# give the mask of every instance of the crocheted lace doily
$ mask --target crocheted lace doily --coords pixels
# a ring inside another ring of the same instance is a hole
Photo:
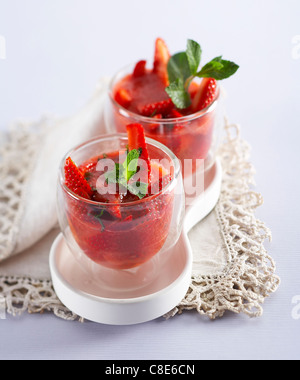
[[[226,254],[226,264],[221,273],[210,275],[193,274],[189,290],[182,302],[165,317],[169,318],[186,310],[196,309],[201,315],[205,315],[212,319],[223,316],[227,310],[237,313],[244,313],[253,317],[260,316],[263,312],[262,305],[266,297],[277,290],[280,281],[275,272],[275,264],[272,258],[267,254],[264,244],[266,239],[271,240],[271,233],[264,223],[257,219],[254,214],[256,208],[262,205],[263,200],[262,196],[253,190],[254,180],[254,169],[249,160],[249,145],[241,139],[238,126],[226,124],[226,138],[220,148],[219,155],[224,170],[221,197],[214,211],[224,243]],[[36,136],[27,130],[26,126],[11,134],[12,139],[4,144],[0,153],[0,178],[6,179],[0,183],[0,260],[6,258],[15,243],[19,222],[22,217],[22,197],[26,184],[26,180],[35,156]],[[64,319],[74,320],[79,318],[63,306],[57,298],[49,279],[35,279],[27,277],[0,276],[0,296],[5,298],[7,311],[14,315],[27,311],[31,313],[41,312],[47,310]],[[18,151],[22,153],[22,158],[18,157]]]
[[[254,214],[255,210],[263,204],[263,196],[252,189],[255,185],[254,178],[255,171],[253,165],[249,162],[250,152],[250,146],[240,138],[240,128],[236,125],[226,123],[225,128],[227,137],[220,149],[219,154],[223,169],[223,179],[221,195],[218,203],[214,211],[224,242],[226,253],[226,265],[222,272],[216,275],[193,275],[191,284],[188,293],[178,307],[168,313],[167,318],[186,310],[196,309],[201,315],[206,315],[212,319],[223,316],[227,310],[236,313],[244,313],[252,317],[260,317],[263,313],[262,305],[266,297],[275,292],[280,284],[280,278],[275,274],[276,268],[275,263],[264,247],[265,240],[271,241],[272,237],[271,232],[262,221],[258,220]]]
[[[34,132],[36,125],[21,123],[12,127],[8,134],[2,133],[0,137],[1,144],[0,145],[0,262],[10,256],[15,246],[20,224],[24,209],[24,204],[23,199],[27,181],[32,168],[34,164],[34,158],[37,153],[38,138],[38,134]]]

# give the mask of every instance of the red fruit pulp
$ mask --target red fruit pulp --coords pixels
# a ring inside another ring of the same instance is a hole
[[[122,106],[133,113],[140,114],[140,111],[146,106],[150,104],[170,99],[168,95],[165,91],[166,86],[165,85],[157,74],[152,71],[153,70],[146,69],[144,75],[135,76],[134,73],[126,76],[118,83],[116,85],[113,92],[115,101]],[[131,102],[126,105],[125,103],[121,104],[120,103],[118,98],[118,94],[125,90],[125,94],[130,94]]]
[[[130,269],[145,263],[161,250],[168,236],[173,212],[174,192],[167,192],[154,195],[149,194],[140,201],[138,197],[128,192],[124,195],[124,188],[121,192],[120,186],[116,185],[114,194],[100,194],[103,184],[99,186],[99,177],[104,175],[105,171],[97,171],[98,162],[104,159],[109,159],[116,163],[124,162],[126,151],[122,151],[94,157],[82,164],[79,169],[83,173],[93,192],[90,201],[77,200],[65,194],[67,207],[67,217],[69,225],[75,240],[83,252],[93,261],[106,267],[116,269]],[[166,175],[166,171],[162,168],[158,171],[154,167],[156,175],[153,181],[158,182],[160,191],[168,185],[172,179],[172,175]]]

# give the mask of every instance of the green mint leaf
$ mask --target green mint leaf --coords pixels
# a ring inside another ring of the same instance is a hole
[[[218,74],[223,68],[223,64],[220,62],[216,61],[212,61],[208,63],[201,69],[201,71],[197,73],[197,76],[201,78],[213,78],[218,79],[214,77],[218,76]]]
[[[221,71],[222,77],[222,79],[226,79],[233,75],[238,71],[239,67],[238,65],[233,62],[227,60],[223,60],[222,58],[221,62],[223,66],[222,73]]]
[[[168,94],[178,109],[184,109],[190,106],[191,105],[191,101],[189,93],[186,91],[183,80],[178,79],[177,80],[171,83],[166,89],[167,94]]]
[[[131,183],[127,182],[137,173],[138,167],[138,160],[142,152],[141,148],[140,150],[133,150],[128,153],[125,162],[121,165],[116,162],[114,170],[109,172],[105,173],[107,183],[116,183],[122,186],[127,190],[134,195],[137,195],[140,199],[144,198],[147,194],[148,190],[148,183],[143,183],[139,181]]]
[[[105,229],[104,222],[103,224],[102,217],[104,213],[104,210],[101,210],[100,214],[94,215],[96,214],[90,214],[91,216],[95,218],[100,222],[101,226],[101,231],[102,233]]]
[[[118,183],[122,184],[126,183],[137,173],[138,165],[138,160],[140,156],[140,151],[138,150],[133,150],[129,152],[128,153],[125,162],[121,165],[118,163],[115,164],[115,166],[114,170],[109,172],[105,173],[106,181],[108,183]]]
[[[222,56],[220,56],[215,58],[211,61],[221,62],[222,60]]]
[[[215,58],[204,66],[198,74],[197,72],[197,76],[201,78],[213,78],[217,80],[221,80],[226,79],[235,74],[239,68],[240,67],[233,62],[225,60],[222,59],[222,56]]]
[[[129,152],[125,161],[123,164],[124,171],[124,175],[127,182],[128,181],[132,178],[132,176],[136,174],[138,166],[138,160],[140,156],[140,151],[138,150],[133,150]]]
[[[128,189],[127,184],[128,186],[127,179],[126,181],[125,177],[120,177],[118,183],[120,185],[121,185],[126,189]]]
[[[188,40],[186,54],[191,74],[192,76],[196,75],[201,60],[202,52],[201,46],[196,42],[192,40]]]
[[[133,194],[139,197],[139,199],[142,199],[147,195],[148,191],[148,185],[147,183],[139,182],[140,181],[131,184],[127,184],[127,189]]]
[[[183,84],[192,74],[191,73],[189,62],[187,56],[188,55],[184,52],[176,54],[170,58],[167,69],[170,83],[174,82],[178,79],[183,80]]]

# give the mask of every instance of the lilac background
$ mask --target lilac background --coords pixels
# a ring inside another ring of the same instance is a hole
[[[300,2],[296,0],[229,0],[225,1],[179,0],[153,0],[148,2],[139,0],[0,0],[0,34],[6,38],[7,60],[0,60],[0,129],[4,129],[17,118],[36,119],[45,113],[67,116],[77,111],[90,97],[99,78],[104,75],[111,75],[122,66],[142,58],[151,57],[155,38],[159,35],[166,40],[172,52],[182,50],[188,37],[201,42],[206,61],[220,54],[242,65],[239,74],[225,82],[228,95],[227,110],[230,120],[241,124],[243,137],[252,145],[252,160],[257,170],[257,189],[265,197],[265,205],[258,210],[258,215],[272,230],[275,240],[267,247],[277,263],[282,284],[278,292],[265,302],[265,314],[259,320],[227,313],[223,319],[211,322],[194,312],[186,312],[181,316],[168,321],[162,319],[136,326],[126,327],[111,327],[89,323],[65,322],[51,315],[25,315],[0,321],[0,359],[295,359],[300,357],[300,320],[292,319],[293,297],[300,294],[299,233],[299,150],[300,49],[293,41],[300,43]]]

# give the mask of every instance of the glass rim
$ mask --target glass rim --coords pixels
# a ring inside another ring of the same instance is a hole
[[[211,112],[215,109],[219,100],[221,93],[221,86],[217,80],[217,96],[215,100],[207,107],[202,110],[192,114],[180,117],[162,119],[158,120],[150,117],[144,116],[128,110],[117,102],[114,98],[113,93],[114,86],[116,79],[122,72],[129,71],[129,68],[135,67],[133,63],[126,66],[115,74],[110,81],[109,86],[109,97],[112,103],[124,113],[128,114],[128,116],[134,119],[138,119],[140,122],[149,123],[153,124],[155,122],[161,124],[173,124],[179,121],[182,122],[186,122],[193,121],[201,117],[206,115]]]
[[[81,201],[87,204],[95,206],[102,207],[101,206],[106,208],[119,206],[122,207],[132,207],[141,204],[145,203],[150,202],[154,199],[164,194],[174,186],[179,175],[180,175],[181,171],[179,160],[171,150],[159,142],[150,138],[146,138],[146,143],[151,145],[159,149],[168,155],[174,165],[174,176],[168,185],[164,187],[161,191],[156,194],[152,194],[146,198],[130,202],[120,203],[108,203],[95,201],[84,198],[76,194],[66,186],[64,179],[64,169],[67,158],[70,157],[72,158],[72,154],[93,144],[97,142],[114,139],[118,138],[128,140],[127,134],[115,133],[116,134],[103,135],[97,136],[69,150],[62,160],[60,165],[59,172],[59,183],[62,188],[69,196],[78,201]]]

